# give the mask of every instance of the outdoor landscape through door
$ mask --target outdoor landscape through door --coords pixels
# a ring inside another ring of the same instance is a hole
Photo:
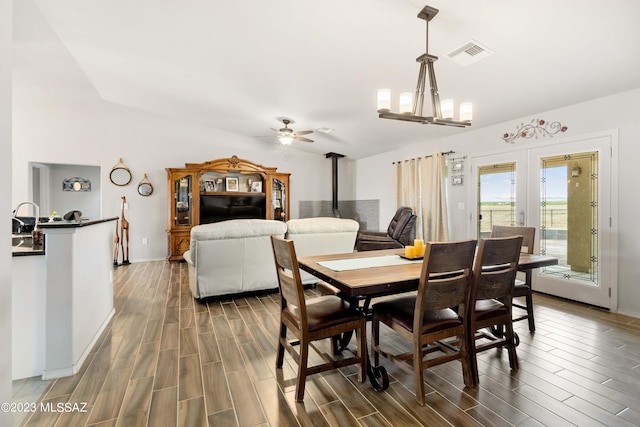
[[[576,140],[560,144],[546,144],[528,149],[475,157],[471,161],[477,187],[472,201],[477,214],[472,216],[476,237],[487,238],[493,225],[530,226],[537,227],[535,253],[559,258],[559,265],[540,269],[533,273],[533,290],[611,309],[611,293],[617,277],[614,264],[616,249],[613,245],[611,231],[614,172],[611,167],[612,135],[606,135]]]

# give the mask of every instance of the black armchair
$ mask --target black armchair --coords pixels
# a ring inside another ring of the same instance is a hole
[[[364,251],[386,249],[401,248],[411,243],[415,236],[415,231],[416,215],[414,215],[412,209],[408,207],[400,207],[396,212],[390,223],[386,232],[364,231],[359,231],[356,242],[356,251]]]

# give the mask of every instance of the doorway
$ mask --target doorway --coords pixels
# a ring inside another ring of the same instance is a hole
[[[615,135],[609,134],[604,136],[579,138],[575,140],[538,145],[532,148],[475,157],[471,159],[473,177],[477,185],[472,206],[476,207],[471,219],[477,238],[487,237],[493,225],[532,226],[536,228],[535,252],[554,256],[559,259],[559,265],[539,269],[533,273],[533,289],[542,292],[609,309],[615,309],[613,296],[617,289],[617,248],[612,237],[613,206],[617,205],[615,186],[617,181],[612,165]]]

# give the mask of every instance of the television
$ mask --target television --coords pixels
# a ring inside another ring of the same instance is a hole
[[[200,195],[200,224],[205,224],[218,222],[233,219],[266,219],[266,196],[263,194],[257,195]]]

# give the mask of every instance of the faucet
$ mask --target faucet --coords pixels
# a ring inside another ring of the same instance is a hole
[[[13,219],[15,219],[22,223],[23,226],[25,222],[23,222],[17,218],[17,216],[19,209],[22,205],[29,204],[35,207],[35,215],[34,230],[37,229],[38,224],[39,220],[39,206],[33,202],[29,201],[25,201],[20,203],[19,204],[15,209],[13,212]]]

